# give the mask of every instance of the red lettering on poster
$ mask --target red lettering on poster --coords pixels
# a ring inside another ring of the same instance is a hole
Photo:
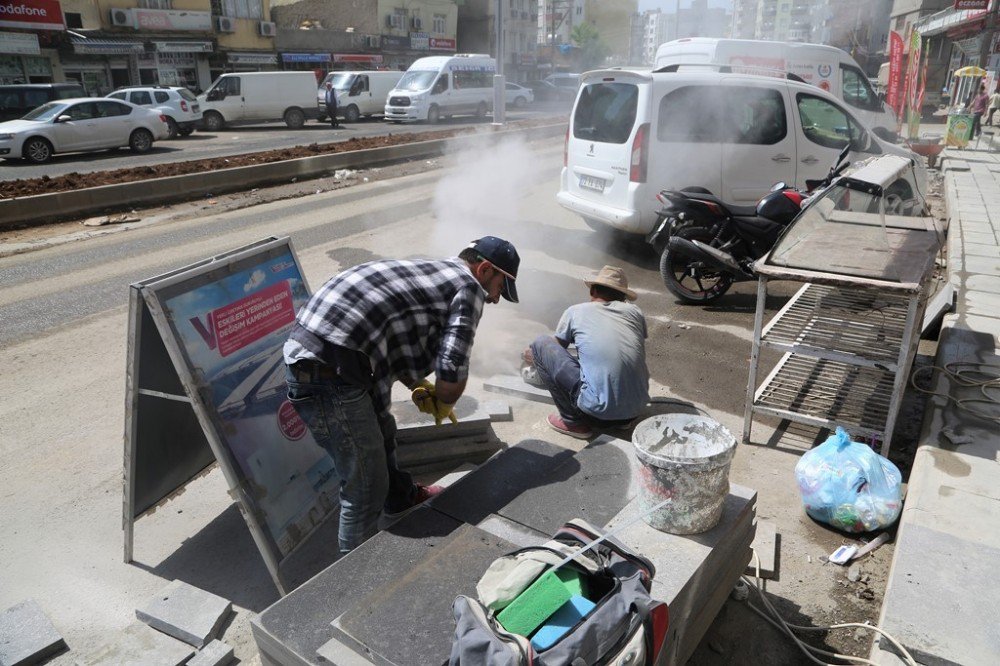
[[[294,441],[301,439],[305,435],[306,429],[306,425],[289,401],[285,400],[279,407],[277,413],[277,417],[279,429],[285,438]]]
[[[903,70],[903,41],[899,33],[892,31],[890,37],[889,72],[887,86],[887,102],[899,118],[902,108],[903,96],[902,92]]]
[[[237,301],[212,311],[212,320],[220,355],[224,357],[244,347],[294,321],[295,315],[291,291],[286,280]]]

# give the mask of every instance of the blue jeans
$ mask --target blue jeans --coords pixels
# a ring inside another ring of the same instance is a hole
[[[535,339],[530,345],[536,369],[541,380],[552,396],[562,420],[568,425],[587,425],[592,419],[577,407],[577,402],[582,386],[581,371],[578,359],[571,355],[553,336],[543,335]]]
[[[340,480],[340,513],[338,539],[340,551],[346,554],[376,533],[380,511],[395,512],[411,506],[416,491],[411,476],[397,467],[395,452],[396,422],[389,412],[382,417],[376,414],[370,393],[364,388],[340,380],[310,376],[305,382],[301,373],[286,368],[289,400],[309,429],[316,443],[325,449],[333,460],[335,472]]]

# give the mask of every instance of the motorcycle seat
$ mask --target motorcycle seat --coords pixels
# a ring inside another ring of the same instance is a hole
[[[714,195],[702,193],[692,193],[690,196],[715,203],[719,205],[733,216],[746,217],[752,217],[756,216],[756,205],[750,206],[742,206],[728,203],[720,199]]]

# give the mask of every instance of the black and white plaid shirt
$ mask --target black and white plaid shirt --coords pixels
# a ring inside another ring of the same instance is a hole
[[[296,318],[299,324],[322,340],[364,353],[371,359],[375,383],[375,407],[377,413],[387,413],[391,403],[391,387],[394,380],[411,382],[424,378],[432,371],[443,381],[458,382],[467,379],[472,345],[487,294],[460,258],[443,260],[399,261],[375,261],[355,266],[334,277],[315,293]],[[283,348],[286,363],[318,358],[299,343],[290,339]]]

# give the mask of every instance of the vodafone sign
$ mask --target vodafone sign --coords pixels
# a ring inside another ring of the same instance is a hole
[[[61,8],[58,0],[0,0],[0,27],[8,27],[41,30],[65,30]]]

